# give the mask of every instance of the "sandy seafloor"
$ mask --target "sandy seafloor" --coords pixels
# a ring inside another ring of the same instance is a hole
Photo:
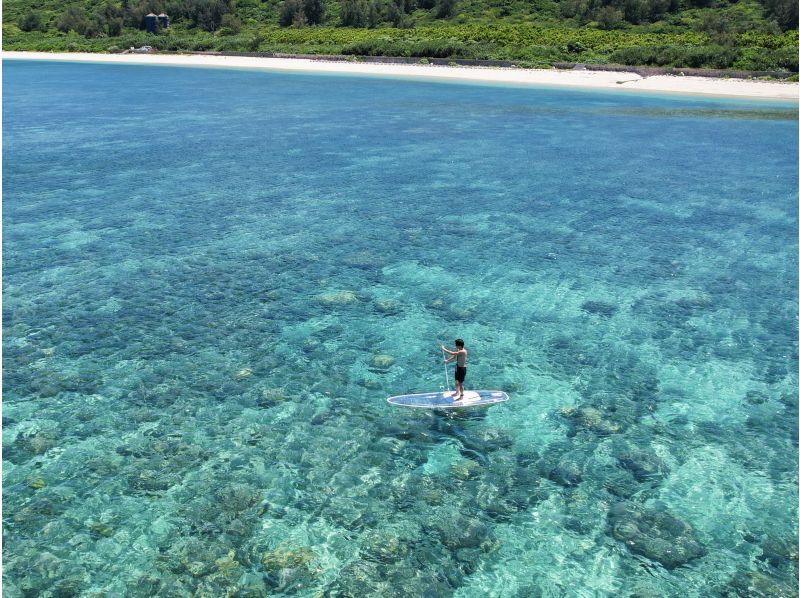
[[[8,60],[3,63],[3,586],[4,596],[455,596],[460,598],[566,596],[794,596],[797,577],[797,107],[777,93],[796,94],[797,85],[723,81],[703,84],[773,90],[764,99],[632,90],[606,79],[607,88],[423,80],[417,72],[521,77],[523,72],[333,64],[403,77],[297,71],[302,62],[278,62],[291,69],[147,67],[162,56],[87,56],[87,62],[45,60]],[[390,394],[436,389],[445,383],[437,343],[462,336],[471,351],[467,387],[502,388],[512,397],[501,406],[449,415],[396,410],[384,401]],[[550,73],[554,80],[609,77],[584,73]],[[232,65],[229,59],[203,59],[194,64]]]

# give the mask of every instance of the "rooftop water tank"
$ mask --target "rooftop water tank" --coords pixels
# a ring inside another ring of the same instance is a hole
[[[158,17],[153,13],[149,13],[149,14],[145,16],[145,21],[146,29],[148,33],[155,33],[157,28],[157,21]]]

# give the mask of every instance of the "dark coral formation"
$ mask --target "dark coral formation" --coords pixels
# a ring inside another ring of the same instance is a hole
[[[706,548],[696,539],[696,533],[692,526],[666,511],[644,507],[630,502],[619,502],[609,512],[608,519],[613,537],[624,544],[630,551],[658,562],[668,569],[674,569],[706,554]]]

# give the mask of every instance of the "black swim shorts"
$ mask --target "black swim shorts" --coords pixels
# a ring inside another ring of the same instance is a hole
[[[466,375],[467,368],[465,367],[456,366],[455,373],[455,380],[463,383],[464,380]]]

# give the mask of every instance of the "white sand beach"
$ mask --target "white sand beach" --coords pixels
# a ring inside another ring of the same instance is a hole
[[[798,100],[798,82],[789,82],[665,75],[643,77],[635,73],[606,71],[497,68],[411,64],[363,63],[346,61],[201,55],[54,53],[24,52],[2,52],[3,59],[13,59],[201,67],[256,69],[290,72],[346,74],[364,76],[393,77],[432,80],[466,81],[499,84],[564,87],[725,97],[756,98],[771,100]]]

